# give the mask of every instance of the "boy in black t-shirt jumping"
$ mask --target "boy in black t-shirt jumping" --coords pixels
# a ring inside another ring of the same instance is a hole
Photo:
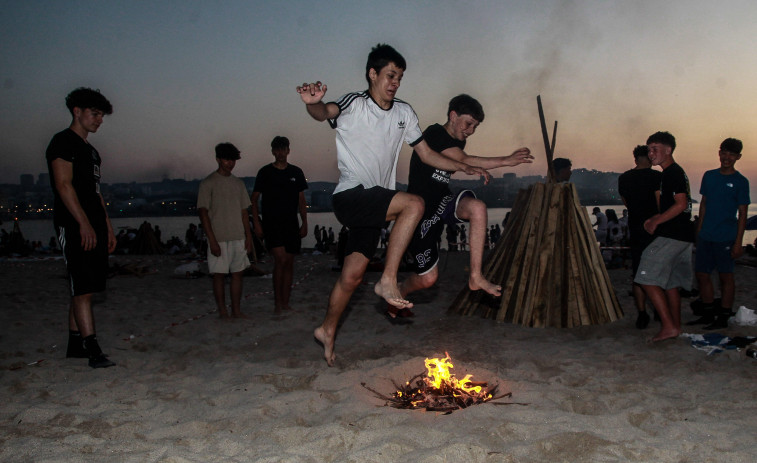
[[[415,273],[401,283],[400,290],[403,298],[412,292],[433,286],[438,277],[438,242],[446,224],[455,227],[460,223],[470,222],[469,244],[470,248],[470,272],[468,285],[471,290],[483,290],[494,296],[501,296],[501,286],[488,281],[481,272],[486,232],[488,225],[487,209],[484,202],[476,198],[472,191],[466,189],[454,195],[449,188],[450,175],[454,172],[435,168],[423,162],[414,150],[411,159],[408,192],[422,197],[425,202],[425,212],[414,233],[408,249]],[[476,128],[484,119],[484,112],[480,103],[470,95],[462,94],[451,99],[448,107],[447,120],[444,125],[436,124],[429,126],[424,133],[424,138],[432,149],[450,159],[487,170],[500,167],[530,163],[533,159],[528,148],[520,148],[508,156],[490,157],[469,156],[464,150],[467,138],[475,133]],[[388,315],[405,317],[413,315],[407,308],[398,309],[388,305]]]

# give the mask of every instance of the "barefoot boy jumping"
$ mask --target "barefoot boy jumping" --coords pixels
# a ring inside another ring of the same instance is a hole
[[[453,172],[435,168],[423,162],[415,150],[411,158],[409,177],[408,192],[421,196],[425,203],[425,213],[414,234],[407,251],[412,256],[414,273],[400,285],[401,296],[405,297],[412,292],[433,286],[438,277],[438,243],[445,226],[449,224],[455,225],[466,221],[470,221],[470,272],[468,285],[471,290],[483,290],[494,296],[501,296],[501,287],[485,279],[481,272],[482,261],[488,218],[486,204],[477,198],[471,190],[464,190],[454,195],[449,188],[450,177]],[[449,159],[486,169],[530,163],[533,159],[528,148],[520,148],[508,156],[486,158],[468,155],[464,150],[467,138],[473,135],[477,127],[484,119],[484,112],[480,103],[470,95],[462,94],[450,99],[445,125],[433,124],[426,129],[423,136],[430,147]],[[413,316],[409,309],[396,309],[390,305],[387,312],[391,316]]]
[[[403,141],[412,146],[425,162],[442,169],[490,177],[484,169],[472,167],[443,156],[432,150],[424,140],[416,115],[411,106],[395,97],[406,67],[405,59],[389,45],[379,43],[369,54],[366,66],[367,91],[348,93],[335,102],[323,103],[323,99],[327,89],[320,81],[296,87],[309,115],[318,121],[328,120],[332,128],[336,129],[336,143],[340,179],[333,196],[334,213],[339,221],[350,229],[345,259],[341,274],[330,294],[327,313],[323,322],[314,332],[315,338],[324,346],[324,356],[329,366],[335,365],[334,342],[338,322],[353,293],[361,282],[368,264],[378,245],[381,229],[387,221],[395,221],[388,245],[384,272],[373,290],[390,304],[398,308],[409,308],[413,305],[401,296],[397,283],[397,269],[414,230],[423,213],[424,207],[422,198],[411,194],[395,191],[396,165]]]

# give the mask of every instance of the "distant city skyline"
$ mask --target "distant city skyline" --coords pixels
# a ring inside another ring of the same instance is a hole
[[[350,91],[365,89],[364,58],[375,43],[388,42],[404,55],[409,65],[397,97],[412,104],[423,126],[445,121],[447,101],[456,94],[468,93],[482,101],[487,117],[465,149],[471,154],[485,156],[508,154],[520,146],[529,146],[536,157],[534,164],[493,170],[492,174],[546,175],[546,164],[535,100],[541,94],[549,126],[559,120],[555,155],[570,158],[576,168],[621,172],[633,167],[632,149],[657,130],[668,130],[677,137],[676,159],[688,173],[695,199],[703,172],[718,167],[717,146],[726,137],[742,138],[746,150],[737,168],[751,180],[752,198],[757,194],[757,136],[755,132],[757,89],[752,83],[757,68],[752,49],[757,40],[757,3],[745,0],[714,2],[704,0],[572,1],[432,2],[405,1],[280,1],[149,1],[115,2],[0,0],[4,15],[0,19],[0,151],[0,183],[16,183],[22,173],[37,174],[46,170],[44,151],[51,137],[71,122],[63,101],[66,93],[81,85],[100,89],[114,104],[114,112],[90,140],[103,156],[103,182],[110,183],[159,181],[164,178],[200,179],[215,169],[213,146],[227,140],[239,147],[243,154],[234,174],[251,177],[270,160],[270,140],[277,134],[291,138],[291,162],[303,168],[308,179],[338,180],[333,129],[308,117],[295,89],[296,85],[320,79],[328,85],[327,101]],[[404,147],[398,166],[398,181],[406,183],[411,149]]]

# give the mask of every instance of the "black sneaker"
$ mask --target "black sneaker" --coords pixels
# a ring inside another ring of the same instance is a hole
[[[703,314],[697,319],[690,322],[686,323],[687,326],[702,325],[708,325],[713,323],[716,319],[715,313],[713,309],[710,309],[701,313]]]
[[[713,302],[709,303],[704,303],[701,299],[697,299],[691,302],[690,305],[692,312],[695,316],[701,316],[705,314],[709,310],[719,307],[720,303],[720,298],[716,298]]]
[[[66,358],[88,358],[89,355],[83,344],[83,338],[79,335],[74,335],[70,334],[69,337],[66,354]]]
[[[723,329],[728,329],[728,320],[733,314],[730,309],[721,310],[721,309],[712,323],[702,328],[704,330],[709,331]]]
[[[95,357],[89,358],[89,366],[93,368],[105,368],[117,365],[110,360],[102,353]]]
[[[647,328],[648,324],[649,324],[650,318],[646,311],[642,311],[644,312],[639,312],[638,315],[635,325],[637,329],[643,329]]]

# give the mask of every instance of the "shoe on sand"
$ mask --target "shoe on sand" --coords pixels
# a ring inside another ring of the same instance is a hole
[[[78,338],[74,337],[69,337],[69,340],[66,353],[66,358],[89,358],[89,354],[82,344],[82,340],[80,336]]]
[[[650,319],[649,315],[644,310],[643,312],[639,312],[638,315],[635,325],[637,329],[644,329],[648,326]]]
[[[97,356],[89,359],[89,366],[93,368],[105,368],[117,365],[110,360],[102,353]]]

